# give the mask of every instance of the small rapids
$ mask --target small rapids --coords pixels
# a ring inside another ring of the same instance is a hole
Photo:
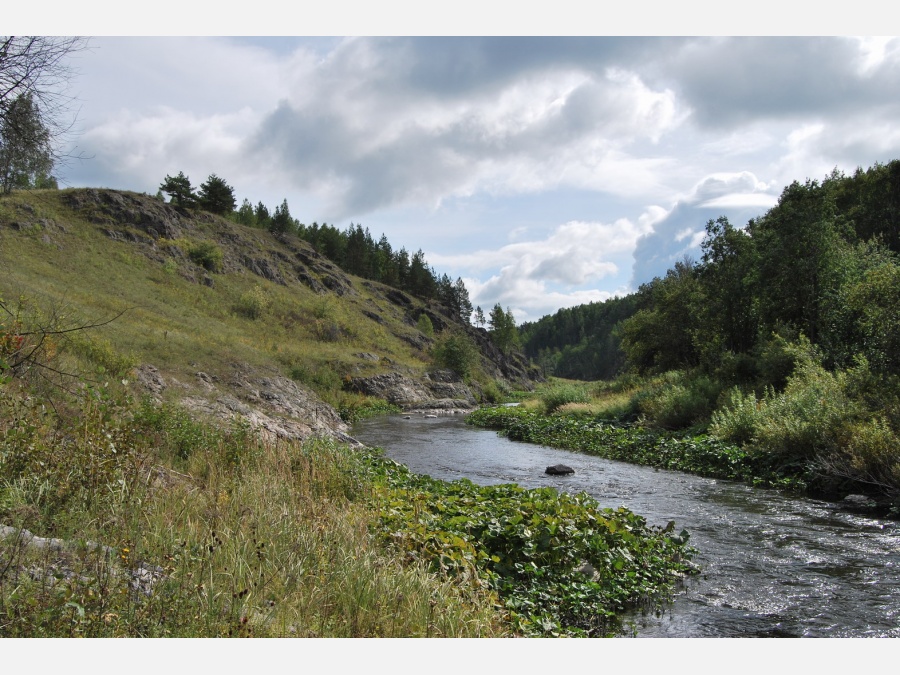
[[[799,498],[735,483],[623,463],[537,445],[510,441],[493,431],[468,427],[461,417],[428,418],[415,416],[379,417],[359,422],[351,434],[366,445],[382,448],[387,456],[420,473],[444,480],[466,478],[483,485],[515,482],[525,487],[552,486],[568,492],[587,492],[607,508],[627,507],[654,525],[664,526],[671,520],[688,529],[703,573],[688,581],[668,607],[657,616],[637,613],[626,619],[636,637],[900,637],[900,523],[848,513],[827,502]],[[545,467],[561,463],[576,469],[572,476],[546,476]]]

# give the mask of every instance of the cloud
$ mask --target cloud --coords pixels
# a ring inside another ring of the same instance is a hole
[[[452,256],[427,253],[430,264],[467,270],[463,275],[474,304],[489,308],[497,304],[517,306],[519,319],[536,318],[561,307],[608,299],[613,293],[595,288],[600,281],[616,278],[630,263],[632,251],[638,239],[650,230],[650,222],[645,218],[635,223],[623,218],[613,223],[573,221],[558,226],[544,239],[512,243],[495,250],[480,250],[471,254]],[[485,281],[478,281],[485,271],[490,275]]]
[[[82,135],[78,141],[95,154],[90,169],[101,174],[124,174],[147,189],[158,184],[165,175],[185,171],[198,185],[211,173],[220,173],[233,181],[245,176],[240,163],[235,162],[243,139],[242,131],[253,120],[253,113],[245,109],[234,113],[201,117],[189,112],[160,107],[150,114],[140,115],[125,111],[110,117],[104,125],[93,128]]]
[[[738,227],[744,226],[749,219],[768,210],[777,200],[768,185],[758,180],[753,173],[744,171],[735,173],[719,173],[708,176],[699,182],[689,194],[678,201],[672,209],[660,217],[660,211],[656,210],[656,218],[649,231],[638,239],[634,248],[631,287],[635,288],[657,276],[663,276],[676,262],[688,255],[696,261],[699,257],[699,247],[705,237],[705,226],[708,221],[724,214]]]
[[[658,184],[658,171],[669,162],[665,159],[632,157],[627,148],[636,141],[654,142],[682,122],[671,90],[652,90],[633,71],[573,59],[572,49],[553,52],[566,42],[457,40],[356,40],[345,42],[312,70],[263,122],[246,144],[246,152],[266,156],[297,183],[317,192],[328,202],[331,220],[351,217],[382,208],[413,203],[433,207],[448,197],[465,197],[476,193],[509,194],[540,191],[565,186],[631,194],[648,192]],[[501,44],[530,56],[518,62],[500,48]],[[543,44],[547,49],[535,55],[530,46]]]
[[[776,174],[785,185],[793,180],[821,180],[835,168],[850,173],[858,167],[867,167],[877,162],[887,162],[900,157],[900,131],[895,122],[900,113],[899,102],[892,119],[886,118],[876,111],[862,111],[854,117],[822,123],[801,123],[788,134],[785,142],[786,150],[774,166]]]
[[[894,105],[900,84],[897,40],[874,45],[852,38],[828,37],[816,38],[790,38],[778,37],[752,38],[736,37],[732,38],[704,38],[684,43],[669,58],[660,60],[654,68],[660,80],[674,87],[692,109],[696,123],[709,128],[733,128],[761,118],[780,119],[804,116],[825,119],[856,113],[862,109]]]

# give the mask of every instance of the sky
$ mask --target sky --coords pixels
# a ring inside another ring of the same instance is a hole
[[[185,172],[196,187],[214,172],[234,187],[237,200],[263,201],[271,211],[286,198],[292,215],[302,223],[357,224],[411,252],[421,249],[437,273],[464,279],[474,306],[510,308],[518,322],[532,321],[566,307],[630,293],[688,255],[698,261],[706,221],[725,215],[737,226],[766,212],[792,180],[822,179],[834,169],[849,172],[900,157],[900,39],[844,37],[518,37],[212,37],[98,36],[72,61],[79,75],[70,84],[79,105],[70,150],[87,158],[60,168],[63,185],[105,187],[155,193],[165,176]],[[220,35],[238,32],[233,25],[220,27]]]

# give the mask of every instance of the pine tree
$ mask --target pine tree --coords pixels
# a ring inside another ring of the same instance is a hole
[[[223,215],[232,212],[236,205],[233,188],[215,174],[211,174],[205,183],[201,184],[198,196],[198,201],[201,208],[212,213]]]
[[[181,171],[174,177],[167,175],[158,189],[170,195],[170,201],[173,205],[186,208],[194,206],[196,202],[196,197],[193,191],[189,178]]]
[[[294,221],[290,213],[287,201],[285,198],[283,203],[276,208],[269,224],[269,230],[275,234],[283,234],[295,231],[295,226]]]

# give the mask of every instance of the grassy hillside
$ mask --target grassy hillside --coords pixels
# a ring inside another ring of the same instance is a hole
[[[52,321],[64,328],[116,319],[98,328],[66,335],[64,354],[68,367],[85,366],[94,377],[124,379],[131,366],[150,363],[188,389],[198,389],[197,371],[226,382],[235,366],[291,377],[310,386],[335,406],[348,396],[340,390],[343,379],[392,369],[415,373],[428,367],[431,341],[416,328],[415,315],[426,308],[421,301],[384,286],[346,275],[299,238],[276,238],[267,231],[248,228],[210,214],[180,211],[145,195],[101,190],[65,190],[15,193],[0,202],[0,298],[31,323]]]

